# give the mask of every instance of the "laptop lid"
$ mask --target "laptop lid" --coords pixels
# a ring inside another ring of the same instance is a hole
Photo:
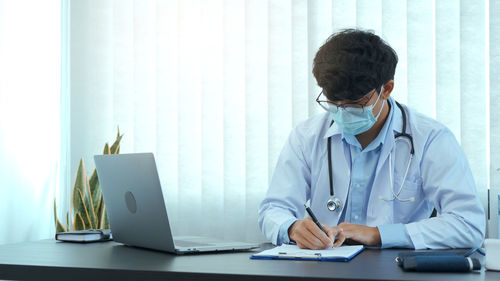
[[[190,236],[181,237],[174,239],[171,231],[164,199],[153,153],[136,153],[130,154],[94,155],[98,175],[114,240],[123,244],[176,253],[189,253],[194,252],[217,251],[246,250],[258,247],[258,244],[235,241],[226,241],[214,238]]]
[[[94,156],[97,171],[110,224],[115,241],[129,245],[161,250],[175,253],[175,247],[170,226],[154,158],[153,153],[140,153],[136,154],[124,154],[98,155]]]

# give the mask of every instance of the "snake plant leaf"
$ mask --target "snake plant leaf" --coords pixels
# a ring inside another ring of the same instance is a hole
[[[101,207],[102,207],[100,211],[100,219],[101,219],[99,227],[101,229],[108,229],[110,228],[108,219],[105,205],[103,199],[102,203]]]
[[[120,146],[120,144],[118,143],[114,150],[111,150],[112,154],[119,154]]]
[[[108,143],[106,143],[103,151],[103,155],[111,154],[110,148]]]
[[[120,143],[123,136],[123,135],[124,134],[120,135],[120,131],[118,126],[118,131],[117,136],[115,141],[111,147],[111,149],[110,149],[112,154],[119,154],[120,147]]]
[[[102,198],[102,193],[101,189],[98,189],[93,196],[93,200],[94,206],[93,204],[94,210],[94,212],[96,217],[96,221],[99,221],[99,204],[101,204]],[[98,225],[98,222],[97,223]]]
[[[73,230],[83,230],[87,229],[83,219],[82,218],[79,213],[76,213],[73,224]]]
[[[56,233],[64,232],[68,231],[66,229],[60,221],[57,216],[57,212],[56,201],[54,198],[54,216],[56,228]]]
[[[102,229],[110,229],[109,221],[108,218],[105,205],[103,203],[103,216]]]
[[[94,210],[94,206],[91,195],[89,185],[87,185],[88,190],[89,189],[85,194],[83,198],[83,199],[85,203],[86,211],[88,214],[90,224],[91,228],[95,227],[97,226],[96,217],[97,217]]]
[[[96,170],[97,169],[94,169],[89,179],[89,185],[91,194],[92,193],[97,189],[99,188],[99,184],[98,177]],[[92,197],[94,197],[93,195]]]
[[[97,227],[100,228],[101,228],[102,217],[103,217],[102,213],[102,209],[104,204],[103,200],[102,195],[101,196],[98,200],[96,207],[96,213]]]
[[[84,195],[86,191],[87,181],[84,162],[83,163],[83,159],[80,159],[80,160],[75,179],[72,192],[72,209],[74,214],[78,213],[78,212],[83,209],[81,208],[83,203],[83,197],[78,194]]]
[[[69,212],[66,212],[66,230],[68,231],[70,230],[69,221]]]
[[[89,209],[87,206],[88,202],[88,197],[83,198],[85,197],[84,196],[78,189],[78,194],[82,203],[80,206],[80,208],[78,214],[82,213],[81,216],[86,226],[90,227],[88,228],[93,228],[93,219],[90,214]]]
[[[95,168],[89,180],[89,185],[91,197],[93,205],[94,208],[93,208],[95,216],[99,216],[98,207],[98,203],[99,199],[102,195],[102,191],[101,189],[96,170]]]

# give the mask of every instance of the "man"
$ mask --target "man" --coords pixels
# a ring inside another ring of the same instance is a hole
[[[451,131],[438,122],[398,103],[390,97],[395,85],[394,76],[397,60],[396,52],[377,36],[369,32],[350,29],[332,35],[319,50],[314,59],[313,73],[322,91],[316,100],[327,112],[312,117],[298,125],[291,133],[281,153],[266,196],[259,208],[259,224],[263,233],[273,244],[296,243],[300,248],[319,249],[341,245],[345,242],[359,243],[370,246],[390,247],[427,248],[466,248],[480,246],[484,238],[485,228],[485,215],[476,191],[475,184],[466,157]],[[312,210],[325,229],[326,234],[308,217],[304,218],[305,212],[304,204],[309,201]],[[429,218],[434,208],[438,216]]]

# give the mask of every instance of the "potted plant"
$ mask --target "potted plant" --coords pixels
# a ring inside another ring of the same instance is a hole
[[[88,180],[83,159],[80,159],[79,165],[77,171],[71,197],[71,204],[70,211],[66,212],[66,223],[65,225],[58,219],[57,214],[56,200],[54,198],[54,214],[56,233],[71,231],[90,229],[110,229],[103,197],[96,170],[95,168]],[[123,136],[120,132],[118,127],[118,131],[116,139],[111,147],[106,143],[104,147],[103,154],[119,154],[120,148],[120,142]],[[70,223],[70,216],[72,220]]]

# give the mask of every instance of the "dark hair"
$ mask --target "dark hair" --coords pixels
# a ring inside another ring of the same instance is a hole
[[[394,77],[395,70],[398,60],[396,52],[384,41],[378,36],[371,32],[354,29],[347,29],[330,36],[325,43],[319,49],[313,61],[313,72],[318,84],[323,90],[327,98],[332,101],[351,100],[356,100],[361,98],[375,88],[379,92],[381,86]]]

